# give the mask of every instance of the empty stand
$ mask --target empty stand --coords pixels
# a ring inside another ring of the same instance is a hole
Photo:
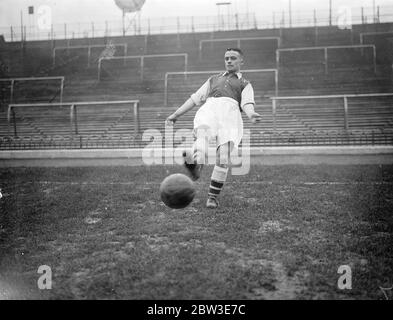
[[[120,78],[137,79],[139,78],[141,82],[146,78],[153,80],[156,79],[163,79],[165,73],[171,71],[182,70],[186,72],[188,68],[188,54],[184,53],[177,54],[164,54],[148,55],[134,56],[112,57],[99,58],[98,69],[98,82],[103,78],[118,79]]]
[[[144,147],[150,143],[141,136],[147,130],[165,131],[164,120],[212,75],[224,69],[224,53],[227,47],[240,46],[245,52],[244,76],[252,82],[255,91],[256,109],[262,116],[262,121],[254,125],[243,115],[245,129],[250,129],[252,146],[277,145],[326,145],[393,144],[392,96],[352,96],[356,94],[392,92],[392,77],[391,60],[384,57],[391,46],[389,29],[383,34],[371,35],[372,26],[353,26],[352,30],[343,30],[333,27],[225,31],[200,33],[149,35],[88,39],[74,39],[26,43],[23,50],[16,43],[6,43],[0,48],[2,61],[6,61],[9,66],[9,77],[29,77],[37,75],[65,76],[63,98],[64,105],[54,104],[15,109],[16,133],[13,123],[7,122],[7,108],[11,100],[10,82],[0,82],[0,149],[59,148],[115,148]],[[29,82],[15,85],[13,102],[31,104],[54,102],[59,99],[52,84],[33,85]],[[190,144],[196,107],[178,120],[174,130],[187,129],[184,139]],[[135,115],[131,106],[110,104],[115,100],[139,100],[139,134],[135,134]],[[273,108],[270,97],[329,95],[339,95],[334,98],[283,99]],[[85,102],[98,101],[104,104],[94,107],[78,106],[72,112],[71,107],[73,101]],[[263,68],[276,69],[276,49],[280,51],[278,72],[247,72],[247,70]],[[104,81],[97,82],[97,68],[101,58]],[[125,60],[124,56],[157,56],[141,63],[141,58]],[[362,32],[362,39],[362,47],[357,43]],[[346,107],[342,95],[347,95]]]
[[[99,59],[103,56],[123,56],[127,55],[127,44],[123,43],[119,44],[118,43],[114,44],[77,46],[57,47],[53,48],[53,66],[56,66],[57,63],[62,63],[65,59],[69,59],[70,56],[77,56],[85,62],[87,67],[89,67],[93,64],[98,64]]]
[[[50,102],[56,100],[62,101],[64,88],[64,77],[30,77],[28,78],[14,78],[0,79],[0,90],[3,103],[26,102]]]
[[[234,47],[241,48],[245,55],[245,59],[247,62],[248,69],[267,68],[274,67],[275,61],[275,50],[281,47],[281,41],[280,37],[253,37],[247,38],[244,37],[240,38],[203,39],[199,41],[199,60],[205,69],[208,68],[213,69],[222,67],[223,63],[223,56],[227,48]]]
[[[314,133],[319,131],[330,132],[342,132],[348,134],[360,133],[369,131],[383,133],[392,129],[393,119],[393,108],[390,107],[393,100],[393,93],[385,94],[336,95],[324,96],[316,96],[272,97],[272,107],[274,127],[274,131],[282,131],[278,122],[279,116],[279,112],[286,113],[304,125],[306,130]]]
[[[374,45],[351,45],[349,46],[336,46],[314,47],[293,48],[277,49],[276,52],[276,56],[277,68],[283,68],[283,73],[286,69],[290,69],[296,67],[296,72],[299,72],[301,67],[305,71],[310,71],[309,67],[320,66],[324,73],[327,74],[337,68],[343,67],[352,68],[369,68],[375,73],[377,72],[376,59],[376,50]]]
[[[7,111],[7,118],[9,125],[9,134],[13,126],[13,136],[40,136],[44,138],[60,135],[75,135],[80,136],[99,135],[97,136],[116,134],[132,134],[137,135],[139,132],[139,100],[124,100],[126,101],[88,102],[75,102],[44,104],[10,104]]]
[[[383,64],[383,63],[387,64],[391,64],[393,61],[391,53],[393,49],[393,42],[389,39],[393,38],[393,31],[383,31],[379,32],[362,32],[359,36],[361,44],[371,44],[376,46],[377,52],[377,59],[378,63]]]

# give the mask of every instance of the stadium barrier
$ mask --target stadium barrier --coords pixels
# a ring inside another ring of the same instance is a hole
[[[370,146],[381,145],[393,145],[393,131],[388,131],[377,129],[373,129],[371,130],[318,130],[309,132],[299,131],[276,131],[278,132],[261,131],[255,134],[252,141],[254,145],[267,146],[342,146],[344,145],[349,146],[366,145]]]
[[[280,52],[291,52],[298,51],[319,50],[324,50],[324,56],[325,74],[328,74],[328,50],[331,49],[339,49],[362,48],[360,49],[368,48],[372,48],[373,52],[373,61],[374,73],[376,74],[377,70],[376,69],[376,49],[375,45],[350,45],[346,46],[325,46],[313,47],[291,48],[277,49],[276,52],[276,68],[279,69],[280,59]],[[363,55],[363,51],[362,49],[362,53]]]
[[[257,164],[277,166],[277,165],[296,164],[304,165],[307,164],[319,165],[324,164],[357,164],[390,165],[393,161],[393,146],[382,145],[384,146],[290,146],[250,147],[250,164]],[[114,148],[104,149],[87,149],[33,150],[0,150],[0,167],[6,168],[15,167],[65,167],[76,166],[80,167],[103,166],[147,166],[143,160],[144,148]],[[172,149],[158,150],[149,159],[152,165],[158,165],[162,166],[165,162],[164,154],[169,158],[176,156],[177,149]],[[133,180],[128,183],[135,183]],[[172,168],[174,164],[169,164]]]
[[[364,38],[368,36],[372,36],[385,35],[389,35],[393,37],[393,31],[389,31],[385,32],[366,32],[360,33],[360,44],[364,45]]]
[[[375,97],[380,97],[393,96],[393,93],[375,93],[373,94],[354,94],[332,95],[328,95],[306,96],[300,96],[272,97],[269,98],[272,100],[272,107],[273,127],[273,131],[276,132],[277,130],[276,120],[277,112],[277,107],[278,101],[285,100],[296,100],[319,99],[343,99],[344,123],[344,128],[347,132],[349,129],[348,106],[348,98]]]
[[[187,72],[188,68],[188,54],[186,53],[183,53],[179,54],[165,54],[143,55],[130,56],[108,57],[103,57],[99,59],[98,66],[98,81],[102,80],[101,79],[102,67],[102,61],[107,60],[123,60],[125,64],[125,60],[130,59],[140,59],[140,80],[143,81],[144,79],[144,71],[145,61],[143,61],[147,58],[166,57],[183,57],[185,66],[184,67],[184,72]]]
[[[60,76],[56,77],[36,77],[20,78],[16,78],[0,79],[0,82],[9,82],[11,83],[10,90],[10,103],[12,104],[14,100],[14,94],[15,82],[22,81],[35,81],[56,80],[60,80],[60,103],[62,102],[64,87],[64,83],[65,77],[63,76]]]
[[[164,97],[165,106],[167,107],[168,105],[168,86],[169,76],[174,75],[184,75],[186,78],[188,75],[203,74],[208,74],[212,75],[220,73],[222,73],[222,70],[218,71],[201,71],[179,72],[169,72],[165,74]],[[278,70],[276,69],[251,69],[249,70],[242,70],[242,73],[254,73],[259,72],[274,73],[275,91],[275,96],[278,96]]]
[[[225,42],[236,42],[238,48],[241,48],[241,42],[245,41],[270,40],[276,40],[277,42],[277,47],[280,48],[281,46],[281,38],[279,37],[251,37],[247,38],[228,38],[212,39],[208,39],[200,40],[199,43],[199,59],[203,58],[202,57],[202,53],[203,45],[204,43]]]
[[[11,116],[12,120],[14,129],[14,137],[18,136],[17,131],[16,117],[14,109],[17,108],[23,108],[46,107],[52,108],[55,107],[70,107],[70,135],[78,135],[78,121],[77,108],[82,106],[87,107],[93,107],[109,105],[129,104],[133,104],[134,126],[134,134],[138,135],[140,130],[139,109],[139,100],[125,100],[123,101],[113,101],[85,102],[77,102],[55,103],[49,103],[27,104],[9,104],[7,112],[7,118],[9,126],[11,126]]]
[[[256,131],[252,132],[251,141],[251,148],[264,148],[269,147],[278,148],[284,146],[292,148],[301,146],[310,148],[317,147],[346,146],[350,148],[358,146],[389,146],[391,149],[393,145],[393,130],[381,130],[375,129],[373,130],[352,130],[348,131],[340,130],[335,130],[308,132],[294,131],[280,131],[276,132],[268,131]],[[131,134],[106,134],[84,135],[64,135],[43,136],[41,135],[10,137],[11,136],[0,137],[0,152],[7,150],[28,150],[34,153],[34,150],[79,149],[134,149],[152,147],[152,145],[140,139],[140,136],[136,136]],[[191,147],[191,143],[186,145],[182,142],[174,142],[175,147],[184,146]]]
[[[67,50],[67,51],[71,50],[80,49],[87,49],[87,67],[90,67],[91,56],[91,52],[92,48],[104,48],[104,50],[109,47],[107,46],[109,45],[82,45],[78,46],[72,46],[56,47],[54,48],[52,53],[53,67],[55,67],[56,63],[56,51],[63,50]],[[123,47],[123,53],[125,57],[127,55],[128,47],[129,46],[125,43],[116,43],[118,44],[113,44],[114,47]]]

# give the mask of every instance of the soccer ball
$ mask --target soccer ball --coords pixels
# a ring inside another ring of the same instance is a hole
[[[194,182],[190,178],[183,174],[173,174],[165,178],[162,182],[160,186],[160,192],[161,200],[169,207],[175,209],[179,209],[184,208],[189,205],[192,201],[195,195],[195,191]]]

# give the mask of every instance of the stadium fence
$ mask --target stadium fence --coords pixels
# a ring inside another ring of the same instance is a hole
[[[199,59],[203,58],[202,57],[203,44],[206,43],[224,42],[236,42],[237,47],[241,49],[241,43],[245,41],[264,41],[275,40],[277,43],[277,47],[280,48],[281,46],[281,38],[279,37],[250,37],[248,38],[230,38],[212,39],[208,39],[200,40],[199,43]]]
[[[78,107],[101,107],[110,105],[114,105],[129,104],[133,105],[134,125],[134,134],[137,135],[139,134],[140,123],[139,116],[139,100],[125,100],[123,101],[113,101],[85,102],[77,102],[55,103],[49,103],[27,104],[9,104],[7,112],[7,118],[10,128],[13,121],[14,135],[16,138],[17,134],[17,125],[16,121],[15,108],[25,108],[46,107],[50,108],[61,107],[70,107],[70,135],[78,135],[78,115],[77,111]]]
[[[343,104],[344,124],[344,128],[346,131],[350,129],[349,123],[348,108],[348,99],[351,98],[374,97],[382,97],[393,96],[393,93],[374,93],[372,94],[355,94],[333,95],[327,95],[305,96],[300,96],[272,97],[269,98],[272,100],[273,132],[277,131],[277,111],[278,101],[287,100],[293,100],[326,99],[343,99]]]
[[[187,72],[188,68],[188,54],[186,53],[183,53],[179,54],[165,54],[143,55],[130,56],[108,57],[103,57],[99,59],[98,66],[98,81],[102,80],[101,79],[102,69],[102,65],[103,61],[116,60],[121,60],[125,63],[126,60],[133,59],[140,59],[140,80],[143,81],[144,79],[144,73],[145,59],[148,58],[170,57],[183,57],[184,59],[184,72]]]
[[[11,83],[10,90],[10,103],[12,104],[14,101],[14,96],[15,82],[24,81],[37,81],[56,80],[60,80],[60,103],[62,102],[64,87],[64,80],[65,80],[64,76],[60,76],[58,77],[34,77],[16,78],[0,79],[0,82],[9,82]]]
[[[388,31],[386,32],[366,32],[360,33],[360,44],[365,44],[364,41],[365,41],[365,37],[372,36],[387,35],[389,35],[393,37],[393,31]]]
[[[325,74],[328,74],[328,50],[336,49],[340,49],[361,48],[361,49],[368,48],[372,48],[373,52],[373,63],[374,73],[376,73],[376,49],[375,45],[350,45],[346,46],[325,46],[313,47],[291,48],[277,49],[276,52],[276,61],[277,67],[275,68],[279,69],[280,61],[280,52],[290,52],[299,51],[320,50],[324,50],[324,56]],[[362,49],[362,53],[363,55],[363,51]]]
[[[105,48],[103,49],[108,48],[108,45],[83,45],[79,46],[72,46],[56,47],[54,48],[52,53],[53,67],[55,67],[56,63],[56,52],[60,50],[67,50],[67,52],[70,50],[82,49],[86,49],[87,51],[87,67],[90,67],[91,59],[91,52],[93,48]],[[127,54],[128,49],[128,45],[125,43],[117,43],[112,45],[115,47],[123,47],[123,55],[126,56]]]

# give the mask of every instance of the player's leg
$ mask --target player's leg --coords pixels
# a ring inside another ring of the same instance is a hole
[[[230,157],[230,153],[232,150],[234,145],[232,141],[230,141],[219,146],[217,149],[216,163],[212,173],[207,202],[206,205],[209,208],[217,208],[219,204],[217,199],[226,181],[228,173],[229,167]]]
[[[215,208],[219,205],[217,199],[227,179],[228,170],[230,163],[230,154],[235,147],[238,147],[242,138],[243,132],[243,123],[238,104],[230,99],[221,98],[215,109],[216,111],[216,119],[215,117],[217,132],[217,146],[216,163],[212,174],[208,200],[206,204],[208,208]]]

